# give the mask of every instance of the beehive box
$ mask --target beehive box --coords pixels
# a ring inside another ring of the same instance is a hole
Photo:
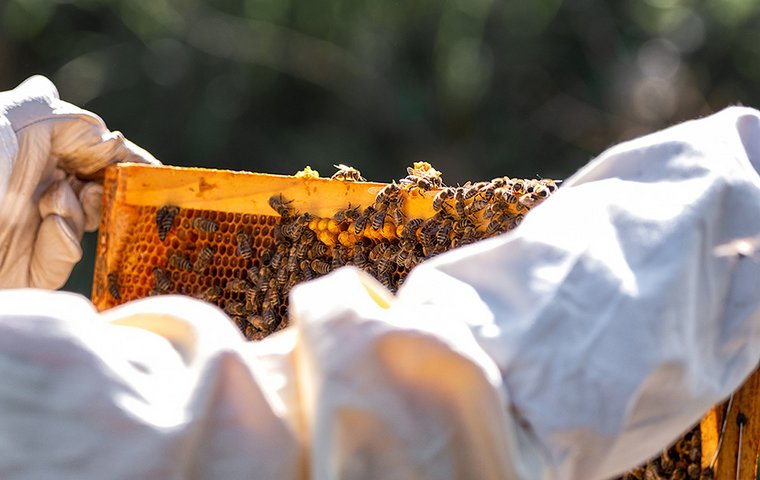
[[[422,260],[455,247],[514,228],[526,212],[552,193],[557,186],[550,180],[510,179],[505,177],[455,188],[444,188],[439,173],[423,164],[409,169],[407,177],[392,185],[357,180],[350,171],[338,171],[338,179],[271,175],[242,172],[122,164],[110,167],[106,172],[103,210],[91,300],[100,311],[130,300],[157,294],[180,293],[213,302],[226,311],[248,339],[258,339],[287,326],[287,292],[295,283],[321,275],[344,264],[355,264],[379,278],[391,291],[397,289],[410,269]],[[702,428],[693,430],[655,460],[627,474],[624,478],[712,478],[710,466],[722,425],[722,408],[715,408],[702,422]],[[721,472],[735,472],[736,463],[731,461],[731,443],[737,439],[736,429],[727,427],[716,478],[735,478]],[[756,469],[758,431],[751,433],[754,451],[742,454],[743,473]]]

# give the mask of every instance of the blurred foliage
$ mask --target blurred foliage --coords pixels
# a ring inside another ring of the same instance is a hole
[[[111,128],[118,129],[166,163],[291,174],[308,164],[328,176],[337,162],[355,165],[371,180],[384,181],[403,176],[405,166],[416,160],[429,160],[450,184],[502,175],[563,178],[611,144],[734,104],[760,105],[760,3],[750,0],[657,0],[614,2],[544,0],[499,2],[492,0],[407,0],[401,3],[365,0],[0,0],[0,89],[9,89],[34,72],[49,76],[58,85],[62,98],[99,113]],[[88,293],[91,267],[85,262],[67,288]],[[95,247],[92,236],[86,241],[88,253]]]

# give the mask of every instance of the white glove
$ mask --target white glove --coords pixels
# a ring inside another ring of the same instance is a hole
[[[760,352],[760,262],[749,256],[726,256],[726,243],[760,233],[760,115],[752,109],[732,109],[615,147],[584,168],[510,233],[449,252],[415,268],[395,299],[376,280],[348,267],[292,290],[289,307],[293,326],[258,343],[244,343],[219,310],[184,297],[158,297],[127,304],[98,316],[86,300],[70,294],[27,290],[0,293],[0,478],[108,478],[285,479],[459,478],[593,480],[614,476],[646,460],[693,424],[712,405],[727,396],[755,368]]]
[[[103,168],[113,163],[125,161],[156,164],[160,163],[147,152],[127,140],[118,132],[110,132],[98,116],[60,100],[53,84],[43,76],[33,76],[13,90],[0,93],[0,288],[28,286],[55,289],[63,285],[82,254],[80,243],[83,233],[98,228],[103,187],[94,181]]]

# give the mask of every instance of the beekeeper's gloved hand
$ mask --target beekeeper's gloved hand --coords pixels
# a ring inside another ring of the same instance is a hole
[[[124,161],[159,164],[151,154],[125,139],[121,133],[109,131],[100,117],[61,100],[54,85],[45,77],[33,76],[11,91],[0,92],[0,288],[19,287],[59,288],[65,283],[75,263],[80,260],[82,253],[80,242],[84,232],[95,230],[99,224],[102,186],[95,181],[105,166]]]

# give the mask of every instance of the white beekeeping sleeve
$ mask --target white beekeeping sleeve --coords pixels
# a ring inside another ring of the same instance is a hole
[[[760,119],[755,110],[735,108],[612,148],[577,174],[511,233],[450,252],[416,268],[395,298],[368,276],[350,267],[294,288],[289,301],[293,327],[257,343],[245,344],[219,310],[182,297],[151,298],[111,310],[100,318],[83,298],[38,291],[0,291],[0,478],[126,478],[410,478],[603,479],[628,469],[665,446],[741,383],[756,365],[760,351],[760,261],[745,248],[743,256],[727,254],[731,241],[760,233]]]
[[[515,232],[443,255],[413,271],[399,295],[399,302],[447,309],[452,317],[468,324],[475,339],[498,367],[515,414],[543,447],[551,470],[561,479],[600,479],[609,477],[646,460],[699,420],[709,407],[728,396],[757,365],[760,354],[760,254],[730,255],[732,241],[746,239],[745,248],[760,244],[760,115],[754,109],[733,107],[701,120],[688,122],[612,148],[574,175],[552,198],[532,211]]]

